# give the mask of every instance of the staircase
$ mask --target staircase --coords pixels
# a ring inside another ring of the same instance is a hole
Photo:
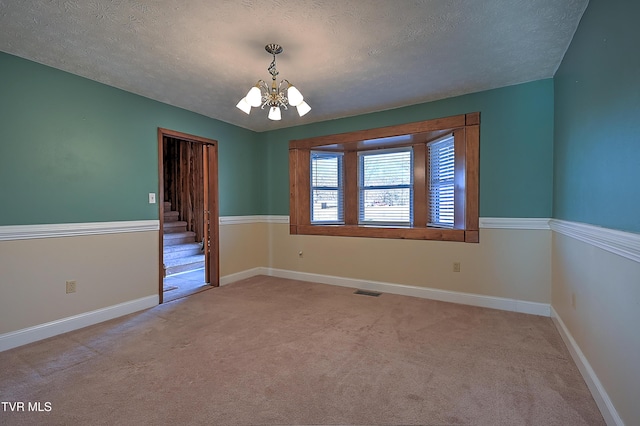
[[[164,202],[163,246],[163,261],[165,268],[165,276],[198,269],[204,267],[204,256],[201,243],[195,242],[195,233],[191,231],[186,230],[187,223],[179,220],[179,212],[171,210],[171,202]]]

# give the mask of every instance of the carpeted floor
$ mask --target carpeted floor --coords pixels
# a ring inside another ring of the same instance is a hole
[[[271,424],[448,425],[601,425],[605,422],[551,320],[541,317],[386,294],[376,297],[353,295],[353,289],[260,276],[189,296],[136,314],[0,353],[0,401],[50,403],[50,412],[0,412],[0,424],[94,425],[99,424],[137,425],[188,424],[227,425]]]

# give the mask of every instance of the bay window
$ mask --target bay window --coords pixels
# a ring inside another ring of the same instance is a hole
[[[478,242],[479,148],[479,112],[457,116],[387,127],[292,141],[289,148],[290,196],[290,233],[295,234],[323,235]]]

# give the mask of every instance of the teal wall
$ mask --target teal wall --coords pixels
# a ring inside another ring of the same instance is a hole
[[[587,223],[625,231],[640,232],[640,81],[640,27],[637,22],[640,15],[640,2],[628,0],[591,0],[555,78],[555,147],[554,218]]]
[[[264,184],[264,191],[268,194],[266,210],[273,215],[288,215],[289,199],[288,174],[288,144],[290,140],[412,122],[478,111],[481,111],[480,215],[486,217],[551,217],[552,209],[553,165],[553,79],[548,79],[391,110],[267,132],[261,135],[267,145],[267,177]]]
[[[219,140],[220,215],[288,215],[288,146],[289,140],[411,122],[477,111],[481,111],[480,215],[487,217],[550,217],[552,210],[553,160],[553,80],[549,79],[381,112],[261,133],[256,133],[7,54],[0,53],[0,123],[3,129],[0,144],[0,225],[14,225],[158,219],[158,205],[148,205],[147,194],[158,190],[157,161],[157,128],[161,127]]]
[[[0,225],[13,225],[158,219],[158,205],[148,205],[148,192],[158,192],[157,154],[157,128],[161,127],[219,140],[219,183],[221,215],[250,215],[263,213],[264,197],[260,184],[264,171],[261,160],[266,152],[256,133],[70,74],[0,52],[0,219]]]

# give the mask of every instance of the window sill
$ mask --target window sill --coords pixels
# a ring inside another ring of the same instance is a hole
[[[290,233],[302,235],[316,235],[377,238],[400,239],[426,240],[468,242],[478,242],[478,231],[467,231],[459,229],[427,228],[391,227],[360,226],[356,225],[290,225]]]

